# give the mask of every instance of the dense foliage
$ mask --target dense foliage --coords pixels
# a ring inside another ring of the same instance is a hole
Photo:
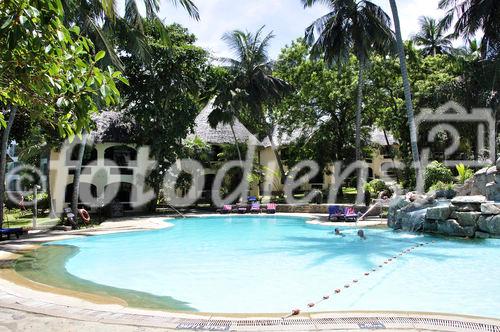
[[[127,76],[130,82],[129,86],[122,86],[122,93],[125,100],[122,110],[126,119],[132,123],[135,128],[131,140],[137,144],[150,146],[152,156],[159,164],[149,178],[151,185],[158,190],[162,180],[162,175],[182,152],[182,139],[185,138],[194,124],[194,120],[203,105],[202,101],[206,100],[205,92],[210,90],[213,73],[208,63],[208,55],[206,51],[194,45],[195,37],[182,27],[175,25],[166,27],[169,37],[169,43],[164,42],[161,37],[161,33],[156,24],[144,21],[144,27],[149,47],[151,51],[151,63],[146,65],[138,55],[126,54],[120,58],[127,68]]]
[[[437,161],[433,161],[426,167],[424,175],[425,183],[425,189],[427,190],[437,183],[439,182],[446,183],[453,183],[454,179],[453,175],[450,169],[443,164]]]
[[[13,0],[0,3],[0,105],[3,117],[8,114],[9,119],[7,124],[2,118],[3,128],[0,160],[0,227],[3,219],[6,160],[6,151],[11,131],[17,114],[25,114],[24,119],[29,118],[28,123],[36,122],[39,127],[50,127],[57,128],[60,137],[72,136],[80,133],[91,126],[91,117],[101,107],[109,106],[118,102],[119,94],[114,80],[120,80],[127,85],[126,79],[109,67],[105,70],[100,70],[96,64],[106,56],[104,51],[95,52],[93,43],[81,35],[79,27],[74,25],[69,27],[63,24],[63,7],[60,0]]]

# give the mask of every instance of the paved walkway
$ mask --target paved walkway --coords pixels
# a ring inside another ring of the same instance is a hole
[[[38,287],[27,287],[26,283],[14,282],[6,276],[16,273],[9,269],[10,262],[18,257],[20,252],[34,249],[41,243],[65,238],[117,232],[162,228],[171,226],[162,218],[136,218],[132,220],[105,223],[96,228],[71,232],[51,232],[16,241],[1,242],[0,250],[0,331],[79,331],[83,330],[108,331],[153,331],[159,328],[164,330],[233,331],[280,331],[284,330],[305,331],[371,329],[384,328],[388,330],[435,331],[481,331],[500,332],[500,320],[436,314],[375,312],[361,312],[307,313],[283,320],[279,315],[264,315],[260,316],[195,314],[146,310],[128,307],[119,302],[107,302],[68,293],[60,292],[53,288],[42,285]],[[377,220],[370,223],[364,222],[364,227],[381,223]]]

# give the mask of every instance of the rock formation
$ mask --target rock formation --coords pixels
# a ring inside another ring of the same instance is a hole
[[[407,231],[416,231],[462,237],[475,237],[479,238],[500,237],[500,158],[495,166],[482,169],[475,173],[474,177],[456,189],[459,195],[451,200],[441,199],[434,199],[434,196],[414,195],[411,200],[406,197],[395,198],[389,208],[388,219],[388,226],[394,229],[399,229]]]

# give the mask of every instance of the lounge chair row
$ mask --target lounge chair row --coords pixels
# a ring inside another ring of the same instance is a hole
[[[347,221],[356,222],[359,216],[359,215],[355,210],[353,207],[349,207],[343,208],[339,206],[333,205],[328,207],[328,220],[335,221]]]
[[[253,203],[250,205],[241,204],[231,205],[224,205],[221,209],[217,210],[222,214],[236,213],[243,214],[248,213],[246,212],[253,213],[258,213],[265,212],[269,214],[273,214],[276,213],[276,203],[268,203],[265,207],[261,207],[260,203]]]

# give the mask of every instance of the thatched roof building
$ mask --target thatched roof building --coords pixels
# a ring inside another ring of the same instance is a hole
[[[92,137],[96,143],[110,142],[121,143],[133,143],[131,139],[135,124],[129,119],[125,119],[123,112],[105,111],[94,117],[96,125],[96,130],[92,132]],[[219,124],[216,128],[212,128],[207,120],[213,109],[211,102],[201,110],[195,120],[195,125],[192,132],[187,138],[199,137],[208,144],[234,144],[234,138],[230,124]],[[291,133],[275,128],[273,135],[273,140],[276,146],[284,146],[292,143],[305,136],[310,136],[315,132],[315,128],[295,130]],[[233,128],[238,142],[243,143],[247,143],[252,137],[258,145],[264,147],[269,147],[272,145],[267,137],[260,141],[239,121],[236,118]],[[371,132],[371,142],[383,146],[387,146],[387,141],[383,131],[375,127]],[[398,144],[395,138],[389,133],[386,134],[390,145]]]

